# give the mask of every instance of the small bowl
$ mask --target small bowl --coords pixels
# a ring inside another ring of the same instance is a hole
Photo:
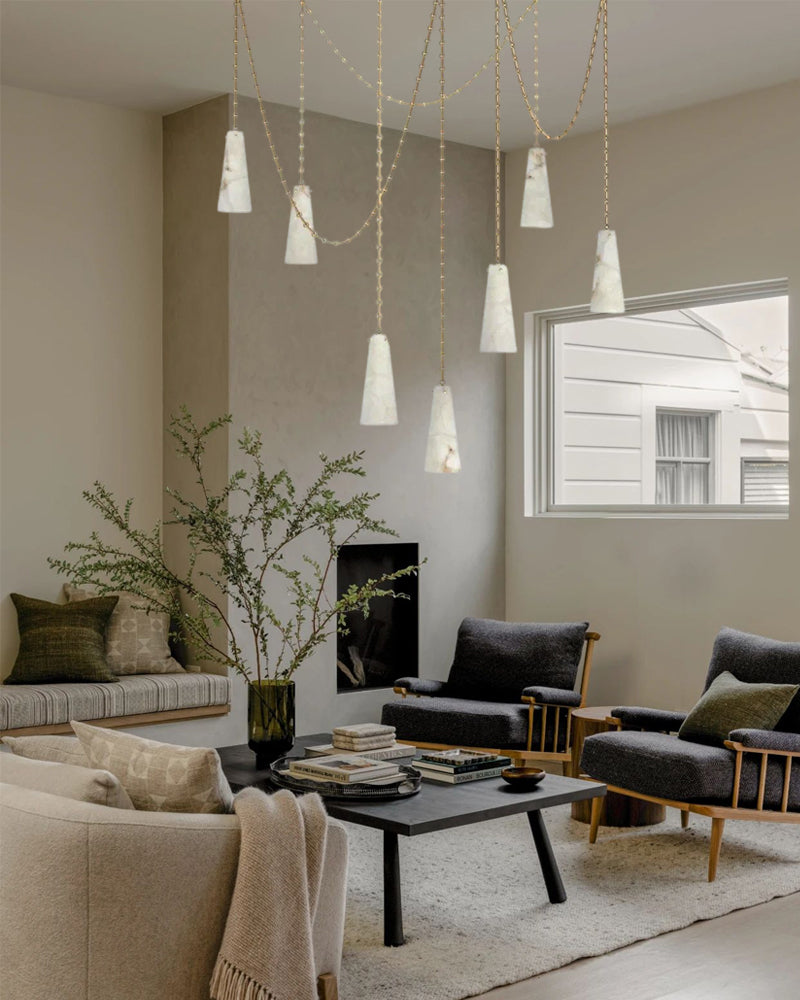
[[[521,791],[531,789],[543,780],[546,774],[543,769],[534,767],[512,766],[501,771],[501,777],[512,787]]]

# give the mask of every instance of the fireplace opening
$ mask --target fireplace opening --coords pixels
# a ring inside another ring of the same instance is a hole
[[[360,609],[346,615],[348,634],[337,636],[337,692],[391,687],[400,676],[418,676],[418,576],[407,576],[386,587],[407,596],[403,598],[381,597],[371,602],[369,614],[366,619]],[[414,543],[348,544],[340,549],[337,562],[337,597],[341,598],[350,586],[363,584],[369,580],[419,562],[418,544]]]

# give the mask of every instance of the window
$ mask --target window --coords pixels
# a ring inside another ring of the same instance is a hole
[[[761,504],[766,505],[789,504],[789,471],[788,462],[768,459],[742,459],[742,504]]]
[[[660,505],[695,504],[707,504],[711,502],[712,488],[712,414],[677,413],[664,410],[656,410],[656,474],[655,503]]]
[[[702,515],[786,517],[789,498],[788,284],[782,280],[721,289],[671,294],[630,302],[624,315],[595,316],[582,307],[526,316],[525,417],[526,451],[526,513],[675,516]]]

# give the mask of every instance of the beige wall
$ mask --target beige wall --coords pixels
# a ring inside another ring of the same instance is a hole
[[[99,520],[81,498],[81,491],[100,478],[122,497],[135,496],[143,523],[149,524],[161,514],[162,394],[161,363],[161,128],[160,116],[2,87],[2,489],[0,583],[2,638],[0,673],[11,670],[17,646],[16,616],[8,594],[13,591],[49,600],[60,600],[60,582],[46,564],[46,556],[60,554],[66,540],[84,538]]]
[[[722,625],[798,640],[797,568],[800,551],[800,461],[792,468],[793,503],[789,521],[562,518],[523,517],[522,353],[508,364],[507,503],[507,618],[541,620],[587,618],[603,634],[588,699],[595,703],[637,703],[668,707],[690,706],[700,692],[714,636]],[[797,195],[800,131],[797,127],[800,86],[797,82],[615,127],[611,134],[611,220],[618,233],[625,293],[630,297],[781,277],[790,279],[790,363],[795,367],[800,320],[796,306],[800,292],[800,200]],[[508,258],[516,316],[520,330],[526,313],[588,302],[596,231],[602,223],[602,136],[597,133],[570,140],[548,151],[555,221],[553,231],[521,230],[518,225],[526,151],[519,151],[506,158]],[[800,395],[796,379],[790,402],[792,440],[800,439]]]
[[[448,378],[454,390],[464,472],[452,478],[422,472],[431,393],[438,379],[438,143],[411,136],[386,201],[384,328],[391,338],[401,424],[394,428],[361,428],[358,423],[368,336],[374,331],[374,235],[370,233],[343,249],[320,248],[317,267],[288,267],[283,262],[289,210],[270,160],[255,101],[240,101],[240,127],[245,130],[254,210],[252,215],[229,216],[229,407],[236,419],[230,440],[229,468],[239,465],[234,442],[244,424],[263,431],[268,468],[286,466],[301,484],[311,481],[320,450],[332,456],[365,448],[368,479],[358,485],[383,494],[375,511],[400,533],[401,540],[420,542],[421,555],[430,559],[421,576],[421,673],[446,676],[459,621],[467,614],[503,616],[504,377],[502,360],[477,353],[486,269],[493,253],[493,154],[457,145],[448,148],[449,300]],[[313,190],[315,220],[324,233],[341,236],[353,231],[374,201],[374,128],[326,116],[307,115],[307,179]],[[298,731],[328,730],[337,722],[377,717],[387,691],[336,695],[335,646],[332,642],[298,672]],[[200,219],[215,207],[225,130],[211,101],[183,134],[186,143],[203,142],[204,154],[192,157],[199,169],[182,174]],[[244,684],[236,677],[231,718],[218,724],[187,724],[180,733],[191,741],[240,742],[244,737]],[[291,183],[296,146],[296,110],[270,105],[268,111]],[[165,176],[170,177],[170,155],[179,156],[178,134],[167,121]],[[177,402],[192,388],[192,376],[167,374]],[[201,272],[185,261],[191,284],[201,293]],[[192,221],[187,214],[181,222],[166,205],[166,218],[184,227]],[[386,149],[394,152],[397,132],[386,136]],[[216,165],[212,179],[205,168],[205,153]],[[170,356],[171,324],[166,330],[165,356]],[[168,278],[164,300],[173,298]],[[175,237],[167,231],[165,247]]]

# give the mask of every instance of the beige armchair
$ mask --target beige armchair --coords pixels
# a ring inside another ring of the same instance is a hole
[[[3,968],[0,978],[0,1000],[85,1000],[89,997],[117,1000],[208,1000],[209,981],[221,940],[236,874],[239,845],[239,821],[235,815],[201,815],[141,812],[78,801],[12,784],[0,784],[0,952]],[[347,841],[344,827],[330,820],[322,887],[314,928],[314,949],[321,996],[334,997],[341,956],[346,887]],[[264,905],[280,906],[280,900],[264,900]]]

